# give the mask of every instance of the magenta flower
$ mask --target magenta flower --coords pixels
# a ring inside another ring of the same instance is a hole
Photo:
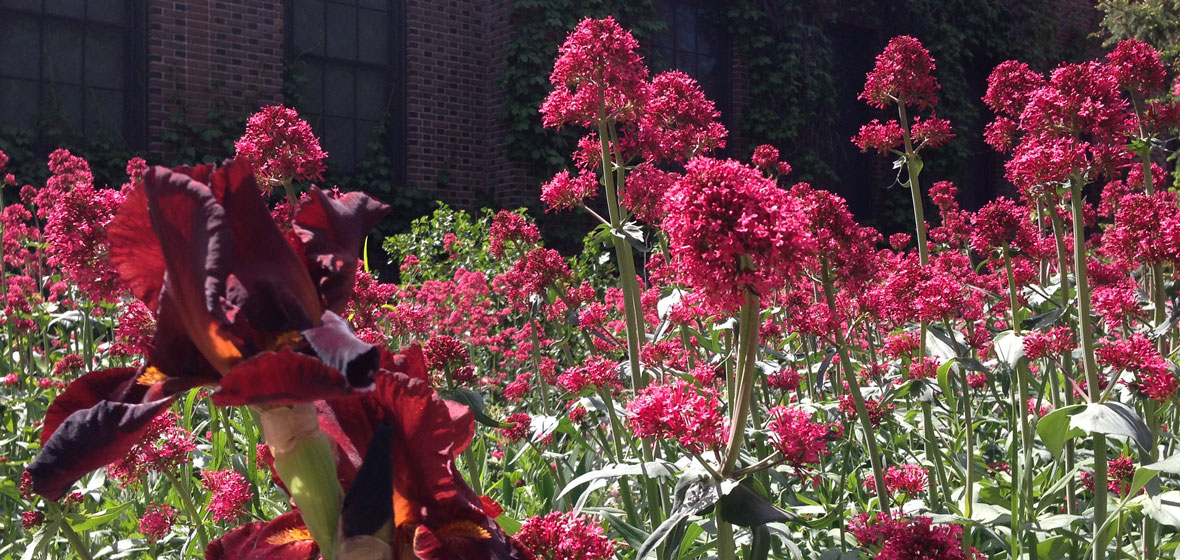
[[[326,166],[324,161],[328,154],[323,151],[309,124],[301,118],[295,110],[281,105],[264,107],[249,118],[244,135],[235,143],[236,155],[243,158],[253,166],[259,185],[267,191],[275,186],[291,181],[308,181],[321,179]]]
[[[930,54],[918,40],[909,36],[895,36],[887,45],[881,54],[877,56],[874,68],[866,77],[865,89],[857,98],[865,100],[870,106],[882,109],[890,107],[894,102],[921,108],[938,103],[937,91],[940,87],[933,75],[935,64]]]
[[[632,118],[636,105],[642,100],[648,71],[640,56],[635,51],[639,43],[610,16],[597,20],[587,18],[581,21],[559,49],[550,81],[554,88],[540,108],[544,127],[560,127],[571,123],[593,128],[599,116],[599,98],[605,103],[605,118],[624,121]]]
[[[140,519],[139,526],[140,533],[147,537],[149,541],[153,542],[157,541],[167,534],[171,529],[176,517],[176,510],[170,506],[162,504],[152,504],[146,510]]]
[[[637,437],[644,438],[674,439],[689,450],[698,453],[706,449],[715,449],[724,443],[726,423],[717,394],[713,389],[695,387],[684,380],[678,379],[668,384],[652,384],[642,389],[633,401],[627,404],[628,422]]]
[[[757,170],[732,160],[697,158],[688,163],[684,176],[679,179],[669,193],[668,215],[663,223],[673,258],[680,270],[680,280],[707,298],[706,304],[720,312],[732,312],[743,304],[746,289],[758,294],[767,294],[786,285],[795,274],[813,246],[813,240],[805,228],[807,221],[796,200]]]
[[[231,469],[226,469],[217,471],[201,471],[202,483],[207,491],[211,493],[208,509],[212,514],[212,519],[216,522],[226,521],[231,523],[245,514],[245,507],[253,495],[251,491],[249,482],[239,473]]]
[[[543,516],[535,516],[525,521],[515,537],[521,546],[537,559],[554,560],[606,560],[614,558],[614,546],[601,527],[589,517],[578,513],[569,513],[557,511]]]
[[[828,455],[827,442],[832,426],[812,421],[812,414],[802,409],[777,405],[769,411],[769,421],[766,428],[770,435],[772,445],[782,456],[786,464],[790,466],[799,474],[812,465],[818,464],[821,460],[821,455]]]
[[[1107,55],[1107,61],[1118,83],[1121,88],[1142,94],[1150,94],[1162,88],[1166,80],[1166,70],[1160,59],[1160,53],[1152,46],[1142,41],[1135,39],[1126,39],[1119,42],[1114,50]]]

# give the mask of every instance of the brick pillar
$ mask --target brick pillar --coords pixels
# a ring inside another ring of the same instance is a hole
[[[160,138],[162,133],[170,129],[172,115],[181,114],[196,127],[210,126],[209,112],[215,109],[224,110],[228,116],[247,116],[262,105],[280,103],[282,99],[283,41],[283,11],[281,2],[250,0],[232,2],[208,0],[180,1],[152,0],[148,4],[147,27],[148,150],[153,158],[170,158],[169,147]]]

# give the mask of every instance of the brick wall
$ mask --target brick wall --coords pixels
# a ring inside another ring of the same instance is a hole
[[[154,157],[166,156],[167,146],[160,139],[161,133],[169,129],[171,116],[180,113],[196,127],[209,126],[208,114],[214,108],[213,99],[220,99],[229,115],[249,115],[261,105],[282,102],[283,39],[283,12],[281,2],[250,0],[235,2],[208,0],[149,1],[147,20],[147,68],[149,152]]]
[[[483,40],[486,3],[476,0],[450,0],[443,2],[423,0],[408,0],[406,6],[406,126],[407,186],[420,189],[432,196],[462,207],[473,206],[476,189],[483,184],[485,149],[480,145],[486,137],[483,124],[486,118],[485,91],[491,79],[487,69],[487,51]]]

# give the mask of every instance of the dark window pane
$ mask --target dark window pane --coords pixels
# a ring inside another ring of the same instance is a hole
[[[685,4],[677,4],[675,12],[675,38],[676,48],[685,51],[695,52],[696,48],[696,37],[694,21],[695,17],[695,10],[692,6]]]
[[[43,79],[50,81],[74,84],[82,84],[83,29],[81,24],[57,20],[52,20],[45,23],[44,32],[45,33],[42,53],[46,65]]]
[[[382,10],[387,12],[391,10],[390,0],[359,0],[358,4],[363,7],[364,7]]]
[[[322,141],[323,147],[329,154],[329,160],[335,163],[339,168],[352,171],[356,157],[356,153],[353,145],[355,140],[354,121],[350,118],[329,117],[325,118]]]
[[[0,8],[7,7],[39,12],[41,9],[41,0],[0,0]]]
[[[27,80],[0,78],[0,107],[3,111],[0,116],[8,125],[23,128],[33,127],[38,109],[38,87],[35,81]]]
[[[292,15],[293,19],[293,41],[296,55],[306,53],[323,54],[324,44],[324,7],[323,2],[316,0],[299,0],[294,3]]]
[[[360,11],[358,42],[359,59],[363,61],[381,64],[387,62],[389,57],[388,49],[389,45],[388,40],[389,30],[388,13],[362,9]]]
[[[125,14],[127,4],[126,0],[88,0],[88,10],[87,15],[90,20],[115,24],[119,24],[126,23]]]
[[[302,75],[306,80],[299,90],[302,95],[302,106],[309,111],[322,112],[324,104],[323,91],[323,64],[316,62],[305,62],[302,66]]]
[[[369,70],[359,72],[357,86],[356,115],[360,119],[380,120],[386,112],[387,104],[391,91],[391,85],[386,72]]]
[[[121,90],[89,88],[85,102],[86,114],[85,132],[89,136],[96,136],[102,138],[114,139],[118,137],[117,131],[122,130],[123,102],[123,95]]]
[[[49,84],[43,108],[58,117],[55,123],[64,127],[68,132],[77,133],[82,132],[83,95],[81,85],[57,84]],[[55,119],[50,119],[52,123]]]
[[[325,73],[325,104],[324,111],[327,115],[352,117],[354,108],[354,71],[346,67],[328,67]]]
[[[40,74],[39,62],[41,58],[40,53],[40,35],[38,23],[34,18],[22,15],[6,15],[0,21],[0,57],[0,76],[18,77],[37,80]]]
[[[74,17],[80,19],[85,17],[85,0],[49,0],[45,2],[45,12],[48,14]]]
[[[124,84],[123,70],[126,59],[124,51],[125,42],[121,31],[116,29],[95,27],[88,30],[86,37],[86,82],[88,86],[107,88],[122,88]]]
[[[356,145],[359,158],[363,159],[370,154],[370,143],[375,139],[375,130],[378,124],[377,122],[362,120],[358,122],[356,129]]]
[[[355,8],[329,3],[327,9],[326,26],[327,56],[351,60],[355,60],[357,55],[357,24],[356,20],[357,12]]]

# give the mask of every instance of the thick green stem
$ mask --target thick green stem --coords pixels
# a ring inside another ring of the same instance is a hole
[[[1032,455],[1033,440],[1032,427],[1026,407],[1029,399],[1027,366],[1022,361],[1012,367],[1013,383],[1012,392],[1018,395],[1019,401],[1014,412],[1018,415],[1021,433],[1021,472],[1018,497],[1023,503],[1020,511],[1030,522],[1034,517]],[[1008,242],[1004,241],[1002,249],[1009,294],[1009,302],[1013,332],[1017,335],[1022,334],[1019,322],[1019,302]],[[1021,516],[1013,515],[1013,533],[1018,539],[1024,531],[1015,522]]]
[[[627,455],[622,435],[623,428],[615,410],[614,401],[609,389],[605,389],[600,392],[608,413],[615,449],[615,462],[619,464],[623,463]],[[625,478],[619,478],[620,494],[628,520],[633,526],[640,526],[641,521],[636,508],[629,483]]]
[[[853,370],[842,330],[836,327],[834,333],[841,369],[844,375],[865,440],[867,452],[872,466],[879,507],[883,513],[888,514],[891,505],[885,483],[883,462],[878,447],[872,422],[856,374]],[[822,264],[822,275],[823,289],[829,310],[834,315],[836,314],[834,285],[830,275],[828,264],[825,260]]]
[[[280,406],[260,411],[260,422],[265,440],[273,455],[275,470],[288,489],[311,535],[318,545],[325,560],[334,560],[339,516],[342,498],[342,490],[337,478],[335,460],[330,441],[320,429],[314,405],[300,404],[288,407]]]
[[[1092,328],[1090,309],[1090,290],[1088,282],[1083,209],[1083,179],[1076,174],[1070,181],[1075,276],[1077,288],[1077,307],[1079,331],[1082,346],[1083,364],[1090,402],[1098,402],[1101,398],[1099,375],[1094,352],[1094,334]],[[1104,534],[1107,515],[1107,487],[1106,440],[1105,435],[1096,433],[1092,435],[1094,451],[1094,470],[1095,492],[1093,521],[1094,533],[1093,560],[1104,560],[1106,550]]]
[[[1070,302],[1067,271],[1069,264],[1069,258],[1064,239],[1064,227],[1063,222],[1055,204],[1050,202],[1047,206],[1053,228],[1058,264],[1059,291],[1061,295],[1061,303],[1062,309],[1068,309]],[[1073,361],[1072,356],[1069,352],[1062,354],[1062,377],[1064,384],[1062,389],[1063,401],[1066,406],[1073,405]],[[1077,515],[1076,484],[1075,480],[1071,478],[1066,484],[1066,513],[1070,515]],[[1064,462],[1064,473],[1072,472],[1075,464],[1075,447],[1072,439],[1066,442]]]
[[[721,474],[727,478],[733,474],[744,440],[745,424],[753,402],[752,393],[754,377],[754,363],[756,359],[758,343],[759,311],[759,297],[747,290],[745,294],[745,301],[740,311],[737,359],[737,390],[734,400],[730,429],[721,470]]]
[[[49,502],[49,507],[52,513],[59,521],[59,526],[77,557],[82,560],[92,560],[93,558],[86,544],[72,527],[69,522],[65,517],[59,505],[55,502]],[[1,188],[3,183],[0,183]]]
[[[944,499],[949,502],[950,492],[944,468],[938,452],[938,443],[933,424],[932,403],[923,399],[920,403],[922,411],[926,458],[933,463],[936,483],[931,489],[932,506],[937,507],[944,503]]]
[[[619,265],[619,282],[624,298],[624,314],[627,338],[628,360],[634,390],[640,390],[645,384],[640,363],[640,354],[643,332],[642,319],[633,253],[629,244],[617,234],[612,236],[613,245]],[[621,186],[622,172],[615,173],[623,164],[619,161],[613,161],[611,147],[614,125],[606,120],[604,105],[600,100],[598,126],[603,174],[609,220],[612,228],[617,232],[622,232],[622,212],[618,200],[618,191]]]
[[[542,399],[542,406],[544,414],[548,414],[552,411],[549,405],[548,388],[548,384],[541,369],[540,342],[538,331],[541,327],[539,321],[534,320],[530,322],[530,327],[532,346],[532,350],[531,354],[534,367],[537,373],[538,382]]]
[[[196,529],[198,539],[203,551],[208,548],[209,538],[204,526],[204,520],[200,515],[192,499],[191,493],[187,484],[183,484],[175,474],[170,469],[163,469],[165,475],[169,480],[180,498],[182,505],[190,522]]]
[[[741,308],[739,316],[739,329],[737,345],[737,389],[733,401],[729,434],[720,471],[721,478],[727,479],[733,476],[744,439],[745,426],[752,404],[752,393],[754,374],[754,364],[757,355],[760,306],[758,296],[746,289],[744,296],[745,301]],[[718,555],[721,560],[732,560],[736,558],[736,549],[732,525],[717,516],[716,521],[718,529]]]

